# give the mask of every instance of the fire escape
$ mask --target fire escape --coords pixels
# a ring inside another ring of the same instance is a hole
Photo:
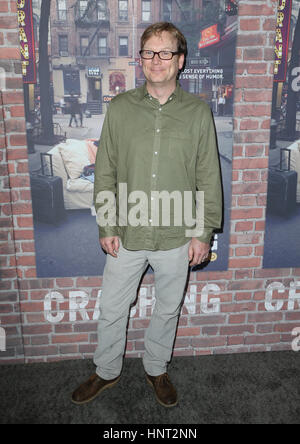
[[[77,0],[74,6],[75,19],[76,35],[81,36],[83,32],[88,38],[88,44],[83,47],[79,41],[76,42],[76,61],[77,65],[86,67],[93,66],[103,59],[109,59],[110,55],[109,47],[106,44],[106,48],[100,52],[97,40],[99,36],[108,36],[110,29],[110,12],[107,6],[107,0]],[[95,98],[89,88],[89,91],[87,97],[87,109],[93,114],[102,114],[102,102],[101,98]],[[95,74],[92,79],[99,88],[102,76],[102,74],[99,69],[99,75]]]

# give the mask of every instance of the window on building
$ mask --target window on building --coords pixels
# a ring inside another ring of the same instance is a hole
[[[89,40],[88,36],[80,36],[80,52],[81,56],[82,56],[90,55],[90,51],[91,50],[87,49],[89,45]]]
[[[66,0],[57,0],[57,10],[58,20],[62,20],[63,21],[67,20],[67,11]]]
[[[84,15],[88,5],[88,0],[80,0],[79,3],[79,4],[80,17],[84,17],[82,16]]]
[[[64,56],[68,56],[68,36],[66,35],[59,35],[59,41],[58,39],[59,45],[59,55],[63,57]]]
[[[108,55],[107,38],[106,36],[99,36],[98,39],[98,55],[101,56],[106,56]]]
[[[120,21],[128,21],[128,0],[119,0],[118,7],[118,17]]]
[[[105,20],[106,18],[106,0],[97,0],[97,14],[98,20]]]
[[[151,0],[142,0],[142,21],[145,22],[150,22],[151,18]]]
[[[119,55],[122,56],[128,56],[128,37],[119,37]]]
[[[172,20],[172,0],[163,0],[163,4],[162,5],[163,9],[162,13],[163,17],[163,21],[171,22]]]

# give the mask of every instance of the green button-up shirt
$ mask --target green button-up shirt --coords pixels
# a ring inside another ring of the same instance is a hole
[[[165,104],[161,105],[158,100],[148,94],[146,85],[120,94],[111,101],[105,117],[95,164],[94,200],[100,237],[119,236],[125,248],[133,250],[166,250],[181,246],[194,237],[203,242],[210,242],[214,228],[220,228],[222,217],[222,196],[220,170],[215,131],[211,110],[207,104],[195,96],[184,91],[177,82],[176,88]],[[203,223],[193,225],[203,227],[195,232],[187,231],[193,228],[192,221],[196,221],[202,213],[196,211],[197,190],[204,192],[204,206]]]

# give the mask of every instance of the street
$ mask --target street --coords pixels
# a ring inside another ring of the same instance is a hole
[[[78,126],[77,128],[73,120],[72,127],[69,127],[70,114],[53,114],[53,121],[59,123],[63,130],[66,134],[68,139],[77,139],[81,140],[86,139],[99,139],[105,115],[105,114],[98,115],[94,115],[89,118],[83,116],[83,127]],[[80,121],[78,117],[77,118],[78,125],[80,125]]]

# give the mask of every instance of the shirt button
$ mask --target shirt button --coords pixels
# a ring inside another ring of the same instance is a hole
[[[157,176],[154,174],[152,174],[152,177],[155,178]]]
[[[158,154],[156,150],[155,155],[157,155]]]
[[[156,132],[159,133],[160,131],[160,129],[157,129]]]
[[[149,222],[152,222],[152,219],[149,219]]]
[[[172,97],[170,97],[169,100],[172,100]]]
[[[161,111],[163,109],[161,107],[157,110]]]

